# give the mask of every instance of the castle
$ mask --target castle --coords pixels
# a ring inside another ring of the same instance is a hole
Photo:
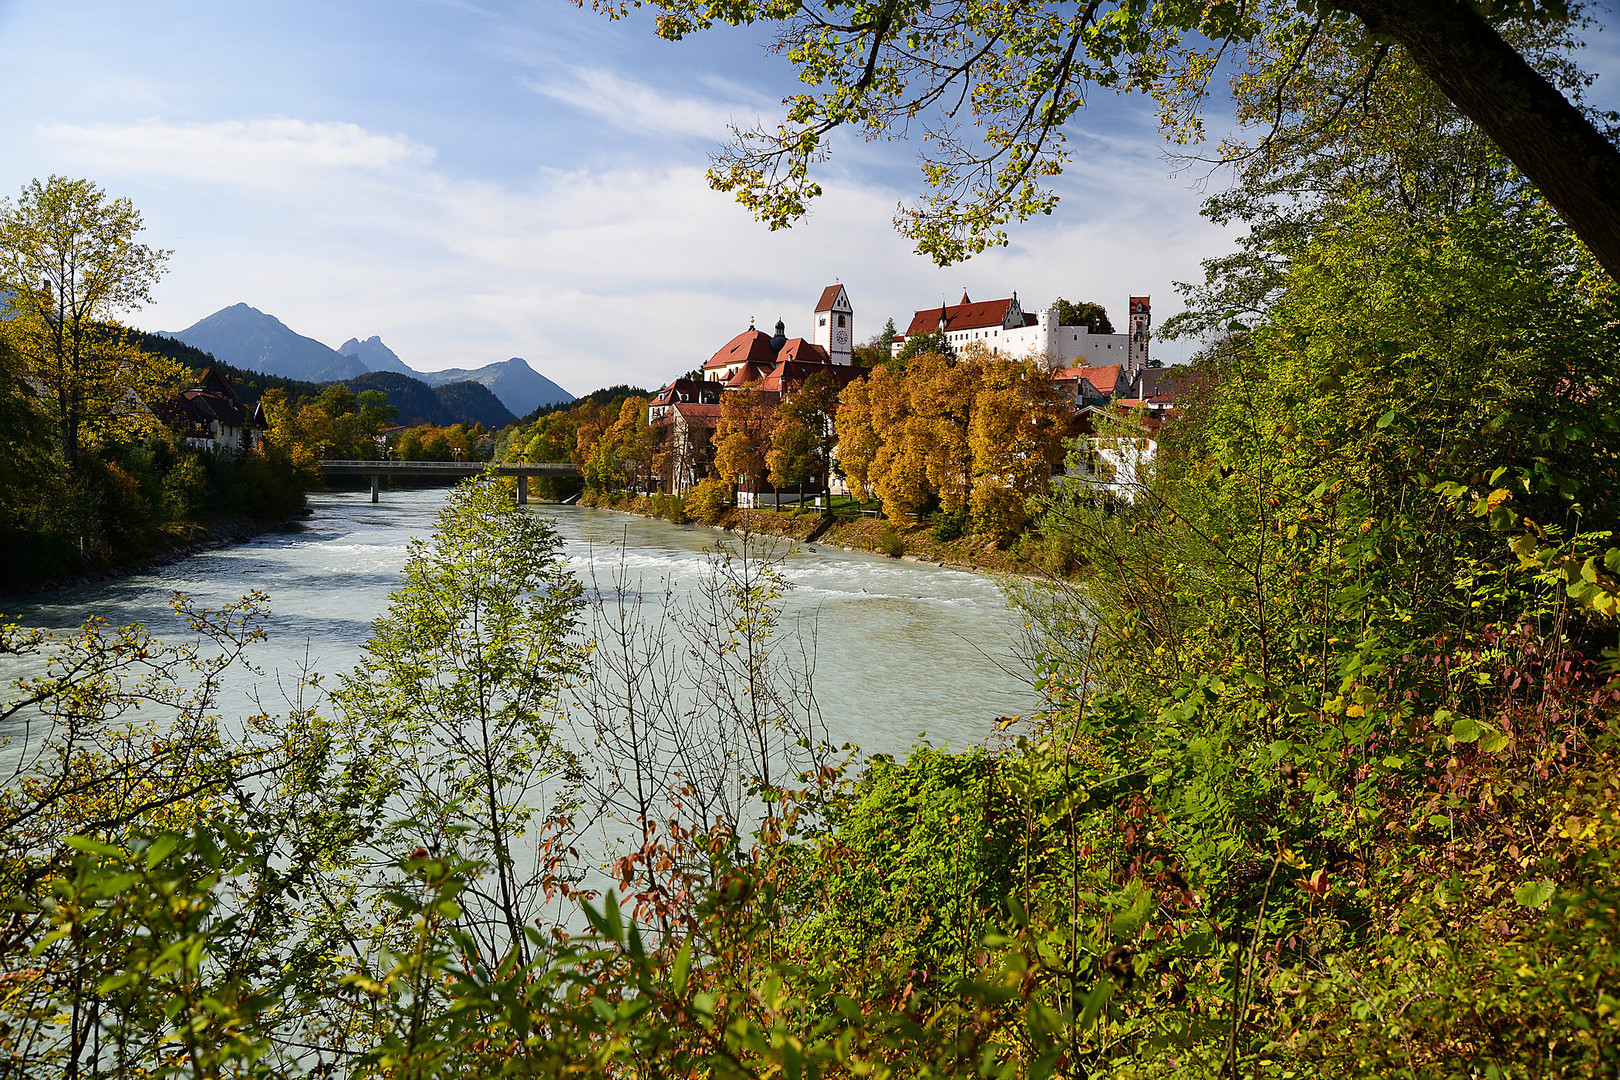
[[[940,332],[956,350],[975,340],[982,343],[995,355],[1007,354],[1016,357],[1041,356],[1053,370],[1073,367],[1119,365],[1131,376],[1149,365],[1150,297],[1129,297],[1129,332],[1124,334],[1095,334],[1087,326],[1062,326],[1055,306],[1033,313],[1023,311],[1015,291],[1010,298],[974,303],[965,291],[959,303],[916,311],[906,331],[893,340],[896,353],[910,336]]]

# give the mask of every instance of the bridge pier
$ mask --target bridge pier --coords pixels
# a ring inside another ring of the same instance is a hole
[[[528,477],[523,474],[516,475],[516,497],[517,505],[523,506],[528,504]]]
[[[380,477],[377,473],[369,476],[370,482],[371,502],[376,505],[380,500]]]

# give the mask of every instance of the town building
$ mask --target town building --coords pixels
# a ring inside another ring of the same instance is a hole
[[[197,448],[229,451],[239,453],[261,448],[266,425],[261,405],[247,406],[236,393],[217,365],[209,364],[197,386],[182,391],[156,413],[179,432],[185,444]]]
[[[940,332],[957,351],[973,342],[980,342],[995,355],[1040,358],[1052,368],[1119,365],[1132,375],[1148,365],[1151,322],[1150,297],[1129,297],[1130,332],[1123,334],[1095,334],[1086,326],[1061,326],[1056,307],[1028,313],[1021,306],[1015,291],[1010,298],[976,303],[964,291],[960,303],[916,311],[907,329],[893,340],[896,353],[912,335]]]
[[[1132,503],[1143,490],[1149,478],[1148,474],[1157,454],[1160,428],[1173,416],[1169,411],[1154,412],[1116,403],[1108,405],[1086,405],[1077,412],[1081,429],[1078,444],[1069,456],[1070,466],[1065,472],[1079,493],[1088,493],[1112,503]]]

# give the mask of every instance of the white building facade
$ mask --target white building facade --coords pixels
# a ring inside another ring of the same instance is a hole
[[[1023,310],[1015,293],[1008,299],[975,303],[964,293],[960,304],[917,311],[905,334],[896,336],[893,349],[897,353],[909,336],[940,331],[958,352],[969,343],[980,342],[995,355],[1043,358],[1050,369],[1119,364],[1131,375],[1147,366],[1150,324],[1150,297],[1130,297],[1130,332],[1122,334],[1093,334],[1087,326],[1061,326],[1056,307],[1030,313]]]

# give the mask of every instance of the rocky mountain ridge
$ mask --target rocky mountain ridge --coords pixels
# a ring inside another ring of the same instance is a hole
[[[375,334],[363,340],[353,336],[335,350],[312,338],[297,333],[276,318],[243,302],[217,311],[187,328],[164,335],[203,351],[232,366],[271,375],[311,382],[351,381],[372,372],[387,372],[409,377],[435,387],[464,382],[481,384],[514,416],[526,415],[542,405],[572,401],[574,396],[532,368],[524,358],[516,357],[475,369],[453,369],[423,372],[411,368]]]

